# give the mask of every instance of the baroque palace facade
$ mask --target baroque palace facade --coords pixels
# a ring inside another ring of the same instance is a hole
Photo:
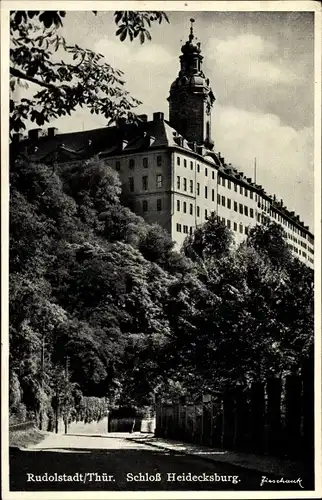
[[[179,75],[171,85],[169,99],[169,120],[165,120],[162,112],[155,112],[151,121],[146,115],[139,115],[137,123],[118,122],[117,126],[78,132],[61,134],[53,127],[44,132],[40,129],[29,130],[28,138],[24,140],[20,134],[15,134],[12,145],[14,152],[24,149],[33,161],[71,163],[78,162],[96,155],[119,173],[123,188],[123,194],[130,208],[150,223],[158,223],[169,232],[177,247],[181,246],[186,236],[197,226],[205,222],[213,211],[233,231],[237,244],[246,238],[249,228],[266,220],[272,220],[282,225],[287,242],[293,253],[309,267],[313,267],[314,255],[314,236],[295,213],[288,210],[280,199],[268,194],[261,185],[255,183],[223,158],[220,153],[214,151],[214,143],[211,138],[211,113],[215,98],[208,80],[203,73],[200,43],[195,43],[192,25],[188,40],[181,48]]]

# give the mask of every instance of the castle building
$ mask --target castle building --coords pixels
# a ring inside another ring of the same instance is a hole
[[[29,130],[28,139],[22,140],[21,134],[15,134],[12,146],[15,150],[25,147],[34,161],[48,162],[53,161],[70,164],[96,155],[118,172],[122,182],[124,198],[131,209],[150,223],[158,223],[169,232],[179,248],[188,234],[205,221],[213,211],[234,232],[236,244],[246,239],[250,227],[268,220],[272,220],[282,225],[290,249],[304,263],[313,268],[314,254],[314,236],[295,213],[288,210],[282,201],[268,194],[261,185],[255,183],[222,157],[220,153],[215,151],[211,133],[211,118],[215,97],[208,78],[203,74],[200,42],[196,43],[192,24],[189,37],[181,49],[179,74],[170,87],[169,104],[169,120],[165,120],[163,113],[155,112],[151,121],[146,115],[139,115],[137,123],[119,123],[115,126],[79,132],[59,134],[56,128],[49,128],[45,135],[40,129]]]

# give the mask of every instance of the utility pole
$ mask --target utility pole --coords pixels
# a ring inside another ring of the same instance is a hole
[[[65,434],[69,433],[68,432],[68,399],[69,393],[68,395],[69,377],[68,369],[69,367],[69,358],[67,355],[65,358],[65,401],[64,416]]]

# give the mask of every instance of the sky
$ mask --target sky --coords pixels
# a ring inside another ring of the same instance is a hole
[[[313,225],[313,154],[314,90],[314,28],[313,14],[309,12],[168,12],[170,24],[152,25],[151,29],[152,41],[140,46],[139,40],[121,42],[115,35],[116,28],[112,12],[98,12],[97,17],[91,12],[70,12],[66,15],[63,31],[67,41],[102,53],[110,65],[123,71],[127,91],[144,103],[135,110],[151,117],[154,111],[163,111],[167,120],[169,87],[179,72],[179,58],[181,46],[188,38],[191,17],[195,18],[194,31],[200,43],[204,58],[203,69],[216,97],[212,115],[212,133],[216,151],[220,151],[226,160],[253,178],[255,156],[257,164],[257,183],[262,184],[267,192],[281,198],[289,209],[295,211],[312,230]],[[52,121],[49,126],[56,126],[62,132],[104,127],[107,123],[104,117],[94,116],[80,109],[70,117]]]

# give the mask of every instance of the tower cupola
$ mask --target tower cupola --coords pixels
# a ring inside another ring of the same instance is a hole
[[[197,40],[194,34],[193,29],[194,19],[190,19],[191,24],[189,38],[181,48],[182,55],[179,56],[180,64],[180,68],[178,76],[172,84],[170,88],[169,105],[169,113],[170,125],[174,128],[190,142],[195,142],[200,145],[204,145],[209,149],[213,149],[213,142],[211,138],[211,111],[215,97],[210,87],[209,80],[205,76],[202,70],[202,65],[203,57],[201,54],[201,44]]]

